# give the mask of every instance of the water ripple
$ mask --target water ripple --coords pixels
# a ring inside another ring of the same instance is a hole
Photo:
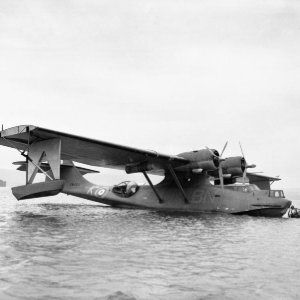
[[[70,197],[61,196],[42,200],[16,202],[9,193],[1,193],[0,198],[1,202],[0,219],[0,299],[122,299],[126,300],[143,299],[232,299],[240,298],[255,299],[275,298],[280,299],[299,299],[300,245],[300,221],[293,219],[274,219],[218,214],[203,214],[193,215],[160,213],[153,211],[116,209],[95,205]]]

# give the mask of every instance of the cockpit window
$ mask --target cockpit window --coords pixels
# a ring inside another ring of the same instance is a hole
[[[113,192],[119,196],[124,197],[129,197],[136,193],[138,191],[139,187],[135,182],[131,181],[124,181],[119,184],[114,186],[112,190],[112,192]]]
[[[281,198],[285,198],[284,192],[281,190],[270,190],[269,192],[269,196],[272,197]]]

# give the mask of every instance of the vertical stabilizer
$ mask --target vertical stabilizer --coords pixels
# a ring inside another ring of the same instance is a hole
[[[63,192],[67,193],[71,193],[81,187],[86,186],[91,184],[89,181],[84,178],[80,171],[76,167],[73,163],[72,161],[64,161],[62,166],[61,167],[61,177],[65,182]]]
[[[66,184],[80,185],[83,184],[89,183],[89,181],[85,179],[81,173],[76,167],[72,161],[64,161],[62,166],[61,167],[61,179],[65,180]]]

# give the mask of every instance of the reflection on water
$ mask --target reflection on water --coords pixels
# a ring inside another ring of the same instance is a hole
[[[16,202],[10,194],[4,193],[0,195],[1,204],[0,215],[0,299],[179,299],[235,299],[239,298],[256,299],[274,298],[281,299],[296,299],[300,297],[299,281],[300,263],[300,248],[299,237],[300,219],[274,219],[218,214],[201,214],[193,215],[162,213],[153,211],[116,209],[95,205],[84,204],[74,198],[61,196],[43,200]]]

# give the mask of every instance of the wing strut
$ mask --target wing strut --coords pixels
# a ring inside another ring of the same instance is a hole
[[[182,186],[174,170],[171,165],[168,165],[169,170],[174,180],[182,195],[186,204],[190,203],[189,202],[185,192],[184,191]]]
[[[159,195],[153,184],[150,179],[148,175],[144,170],[143,172],[142,172],[146,179],[149,184],[153,190],[159,201],[159,203],[163,203],[163,201],[161,197]]]

